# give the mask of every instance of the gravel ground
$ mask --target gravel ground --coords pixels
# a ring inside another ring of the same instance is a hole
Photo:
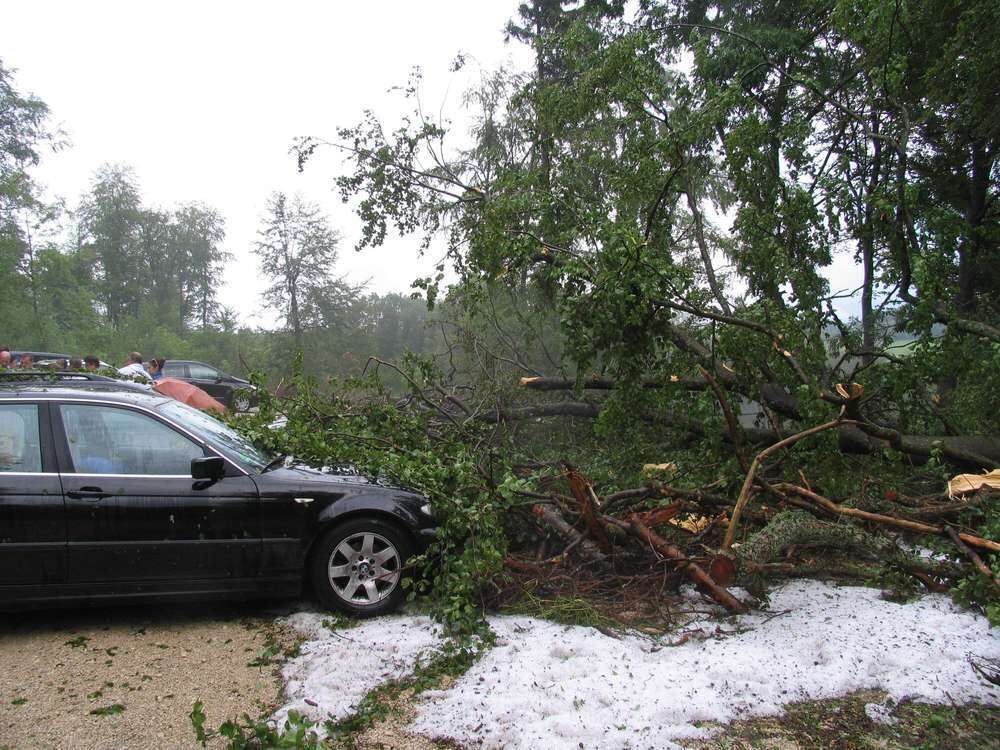
[[[246,713],[255,718],[279,705],[283,686],[276,666],[247,666],[264,651],[280,649],[293,645],[296,635],[274,624],[275,608],[248,604],[228,606],[143,607],[0,614],[0,748],[196,748],[188,715],[195,700],[203,701],[207,727]]]

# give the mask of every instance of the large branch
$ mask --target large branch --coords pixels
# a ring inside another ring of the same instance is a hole
[[[556,416],[577,417],[595,419],[600,415],[601,409],[600,405],[584,402],[573,402],[566,401],[559,402],[501,409],[495,412],[482,414],[480,418],[489,422],[497,422],[518,421]]]
[[[765,403],[781,415],[794,418],[798,416],[797,399],[778,383],[766,383],[761,385],[760,391]],[[672,375],[666,378],[644,378],[639,382],[643,388],[655,389],[672,387],[687,391],[703,391],[711,388],[706,378]],[[543,391],[573,390],[576,386],[576,381],[568,378],[548,376],[522,377],[519,384],[532,390]],[[581,379],[582,388],[590,390],[614,390],[619,383],[615,379],[595,375]],[[716,370],[716,378],[731,389],[735,386],[735,378],[732,372],[721,367]]]
[[[577,546],[582,556],[591,561],[604,565],[609,564],[610,560],[597,546],[593,541],[586,539],[568,523],[562,517],[558,512],[542,504],[538,504],[533,507],[533,512],[542,524],[556,533],[569,543]]]
[[[559,402],[507,408],[482,414],[478,418],[486,422],[501,423],[553,417],[571,417],[597,419],[603,410],[600,405],[584,402],[563,401]],[[707,434],[702,422],[679,414],[668,412],[647,413],[636,413],[636,418],[653,425],[684,431],[693,438],[704,438]],[[780,438],[774,431],[754,428],[744,428],[743,433],[748,442],[755,444],[771,443]],[[729,434],[723,431],[723,440],[729,441]]]
[[[838,444],[844,453],[870,454],[888,446],[907,455],[928,459],[936,450],[952,463],[980,468],[994,468],[1000,466],[1000,437],[987,435],[933,436],[909,435],[859,419],[850,427],[841,428]]]
[[[707,389],[708,385],[704,379],[696,378],[682,378],[678,376],[672,376],[666,380],[651,378],[642,378],[641,387],[653,389],[674,386],[686,390],[702,391]],[[532,390],[547,391],[572,390],[576,385],[575,381],[568,378],[540,376],[536,377],[523,377],[519,380],[521,385]],[[582,388],[593,390],[615,390],[618,381],[596,375],[581,379]]]
[[[951,314],[941,302],[934,306],[935,316],[939,322],[943,323],[956,330],[985,338],[1000,343],[1000,328],[982,322],[959,317]]]
[[[724,324],[744,328],[765,335],[771,340],[772,344],[781,354],[801,382],[806,385],[814,385],[810,379],[789,350],[783,348],[781,344],[782,336],[769,327],[755,321],[716,312],[710,309],[700,308],[685,302],[679,302],[667,299],[657,301],[660,305],[698,317]]]
[[[687,557],[682,551],[666,542],[638,520],[634,515],[627,522],[604,515],[604,522],[621,528],[647,544],[658,554],[680,564],[680,569],[713,599],[730,611],[736,613],[747,613],[747,607],[724,588],[716,584],[702,568]]]
[[[695,236],[706,274],[707,281],[714,296],[724,313],[732,315],[732,311],[724,294],[715,274],[710,252],[705,234],[704,220],[699,206],[689,187],[685,191],[688,205],[692,215]]]
[[[955,464],[980,468],[1000,467],[1000,436],[984,435],[935,436],[911,435],[869,422],[858,412],[856,402],[848,414],[854,421],[853,425],[842,425],[839,432],[840,449],[846,453],[872,454],[887,446],[912,457],[929,458],[936,449],[946,459]],[[582,402],[559,402],[512,408],[483,416],[490,421],[511,421],[558,416],[573,416],[595,419],[601,414],[601,405]],[[664,412],[657,414],[641,414],[637,417],[648,422],[685,431],[697,438],[706,436],[704,425],[681,415]],[[768,406],[786,416],[796,415],[796,398],[777,384],[762,384],[761,397]],[[521,385],[532,390],[545,391],[572,390],[576,384],[572,379],[557,377],[528,377],[520,379]],[[642,380],[643,388],[679,387],[690,391],[710,389],[709,382],[703,379],[672,377],[667,380],[648,378]],[[762,444],[784,438],[772,431],[745,427],[744,432],[749,443]],[[613,390],[618,381],[596,375],[582,380],[584,389]],[[730,440],[728,432],[723,438]]]
[[[836,514],[889,526],[912,532],[927,534],[946,535],[948,527],[935,525],[889,516],[840,505],[808,489],[794,485],[782,483],[775,486],[780,490],[795,494],[808,499],[823,509]],[[1000,552],[1000,543],[975,535],[960,532],[958,536],[963,542],[995,552]]]
[[[563,416],[596,419],[603,410],[600,405],[583,402],[571,402],[567,401],[502,409],[496,412],[481,415],[483,420],[498,423],[548,417]],[[640,419],[649,423],[682,430],[696,437],[704,437],[705,433],[703,426],[696,420],[680,415],[667,412],[658,413],[642,413],[635,415]]]

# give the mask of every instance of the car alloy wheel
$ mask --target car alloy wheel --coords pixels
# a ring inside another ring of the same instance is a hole
[[[402,564],[398,550],[387,538],[372,532],[360,532],[345,538],[330,554],[328,562],[328,575],[331,586],[338,596],[347,602],[358,605],[374,605],[391,595],[400,582]]]
[[[311,555],[310,576],[314,592],[324,606],[355,616],[366,617],[385,614],[398,608],[405,599],[402,578],[411,547],[407,533],[391,520],[378,517],[354,517],[329,529],[316,544]]]

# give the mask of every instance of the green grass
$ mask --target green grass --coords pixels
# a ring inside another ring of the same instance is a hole
[[[569,625],[576,625],[602,629],[621,629],[620,623],[596,609],[592,603],[580,597],[557,596],[550,599],[538,597],[530,592],[525,592],[523,596],[503,609],[503,614],[529,616]]]
[[[125,711],[125,706],[117,703],[107,706],[94,709],[90,711],[90,715],[101,716],[110,716],[120,714]]]
[[[1000,708],[977,705],[951,706],[917,703],[903,703],[892,712],[897,723],[891,726],[873,722],[864,712],[866,703],[881,703],[886,696],[876,691],[862,691],[839,699],[799,703],[787,706],[785,715],[734,723],[724,727],[713,740],[684,743],[689,747],[701,750],[741,750],[782,748],[788,750],[900,750],[912,748],[920,750],[1000,748]]]
[[[406,677],[384,683],[371,691],[361,700],[355,713],[341,720],[327,722],[328,742],[336,747],[351,748],[355,746],[358,735],[389,715],[398,703],[403,693],[407,693],[406,699],[411,700],[423,691],[440,687],[445,680],[460,677],[474,664],[486,650],[481,648],[477,651],[458,649],[437,652],[432,659],[424,664],[418,664],[413,673]]]

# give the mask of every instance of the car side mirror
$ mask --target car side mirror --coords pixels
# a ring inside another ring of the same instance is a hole
[[[225,465],[222,457],[212,456],[210,457],[200,457],[191,459],[191,475],[193,479],[197,479],[218,480],[223,478],[225,474]]]

